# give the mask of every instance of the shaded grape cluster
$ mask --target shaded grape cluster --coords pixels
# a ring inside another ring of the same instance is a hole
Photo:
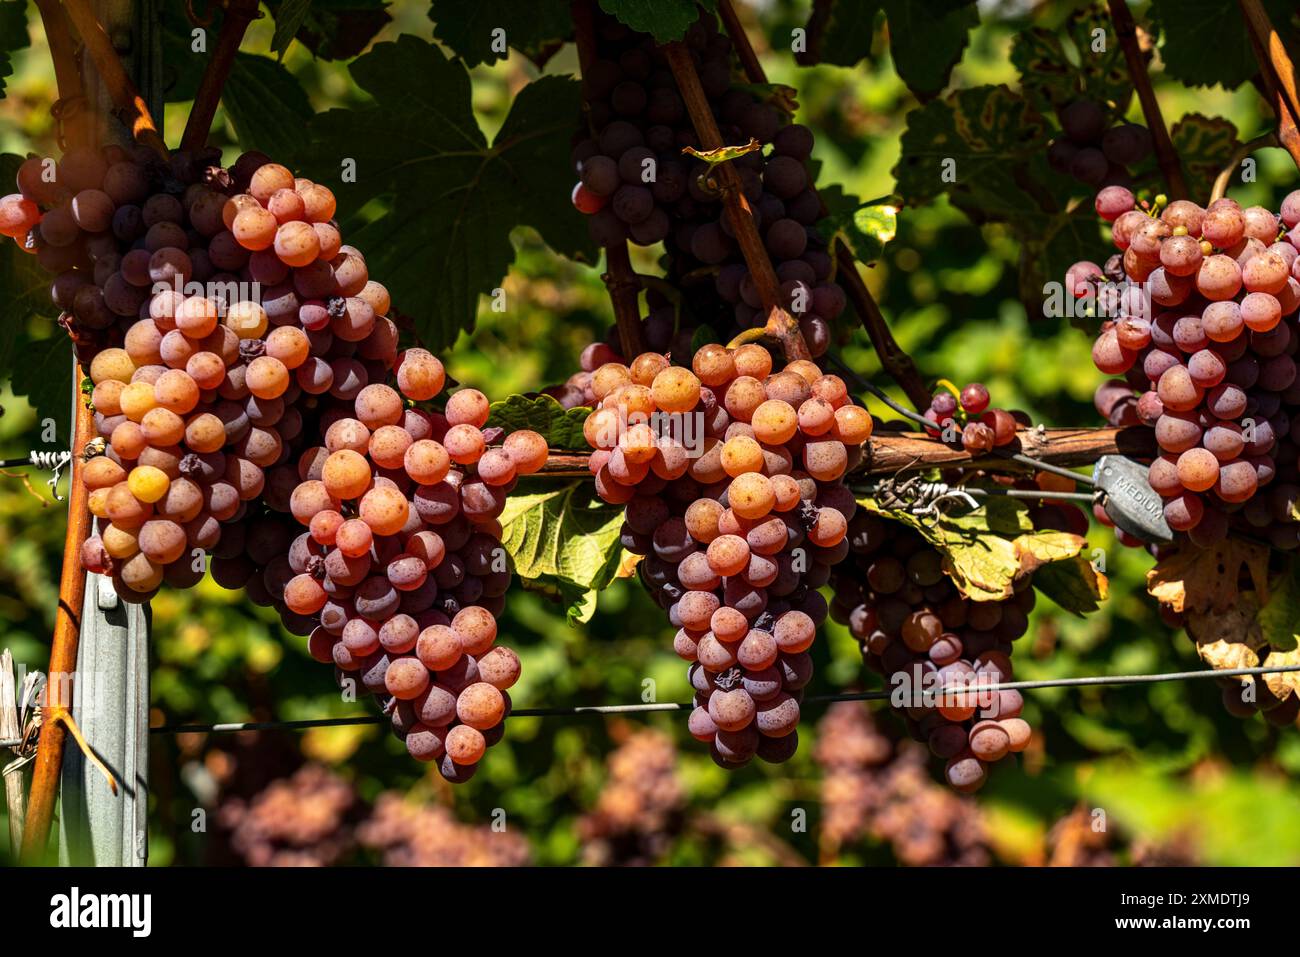
[[[709,745],[715,761],[726,768],[743,765],[755,756],[778,763],[795,753],[801,694],[812,675],[811,645],[828,609],[818,590],[829,579],[831,566],[847,555],[846,531],[857,505],[843,477],[861,458],[861,447],[873,430],[870,414],[852,402],[843,381],[803,359],[775,372],[769,351],[752,343],[733,350],[709,344],[694,355],[691,369],[671,365],[663,354],[644,353],[629,366],[610,362],[594,372],[592,385],[600,404],[584,422],[597,491],[606,502],[624,506],[623,546],[640,557],[639,576],[677,629],[673,649],[687,662],[696,705],[688,723],[691,734]]]
[[[1293,476],[1300,451],[1300,388],[1295,357],[1300,341],[1299,191],[1289,194],[1277,214],[1261,206],[1244,208],[1228,197],[1204,207],[1180,199],[1158,210],[1138,208],[1130,191],[1114,186],[1100,191],[1094,206],[1110,225],[1117,252],[1103,269],[1091,263],[1075,264],[1066,282],[1071,293],[1096,296],[1105,319],[1092,349],[1096,367],[1117,378],[1099,390],[1097,406],[1113,422],[1151,427],[1160,454],[1150,463],[1149,482],[1164,500],[1164,515],[1171,529],[1199,548],[1216,544],[1234,527],[1286,551],[1300,546],[1300,528],[1291,511],[1300,489]]]
[[[217,825],[226,832],[230,848],[245,865],[256,867],[322,867],[344,863],[355,848],[353,829],[363,810],[351,785],[325,767],[308,763],[287,777],[271,781],[266,787],[248,799],[232,795],[219,805],[216,816]]]
[[[382,865],[397,867],[520,867],[530,863],[530,850],[526,839],[510,830],[459,822],[450,809],[441,805],[413,803],[406,795],[390,791],[380,795],[369,815],[356,829],[356,838],[361,847],[379,854]]]
[[[653,729],[639,729],[630,733],[606,758],[607,777],[593,807],[578,820],[577,831],[582,843],[583,863],[590,866],[649,866],[663,861],[683,827],[687,796],[676,770],[677,753],[671,737]]]
[[[1013,681],[1012,643],[1025,634],[1035,597],[1028,575],[1017,577],[1015,595],[1003,601],[973,601],[963,596],[943,569],[943,555],[913,529],[861,510],[851,520],[847,538],[852,559],[832,570],[830,583],[835,595],[829,610],[836,621],[846,625],[860,644],[866,667],[885,678],[887,690],[904,690],[906,705],[898,708],[912,737],[945,761],[945,779],[957,791],[977,791],[987,779],[988,767],[1027,747],[1032,729],[1022,717],[1023,698],[1016,690],[983,691],[979,685]]]
[[[1047,160],[1052,169],[1081,183],[1091,186],[1128,184],[1130,169],[1144,160],[1152,153],[1153,145],[1150,130],[1138,124],[1116,119],[1106,106],[1096,101],[1080,98],[1065,104],[1058,112],[1062,133],[1048,145]]]
[[[899,862],[909,866],[984,866],[990,863],[988,840],[977,806],[932,781],[926,769],[926,749],[910,741],[896,743],[878,728],[865,703],[839,702],[832,704],[818,724],[814,759],[823,771],[821,786],[822,819],[820,829],[825,851],[834,856],[843,846],[865,839],[888,843]]]
[[[600,246],[664,244],[667,279],[682,295],[676,302],[656,289],[647,290],[643,337],[650,351],[688,355],[697,329],[706,325],[725,340],[766,322],[762,301],[737,245],[734,225],[725,214],[718,182],[708,163],[681,151],[701,148],[668,62],[649,36],[632,32],[611,18],[600,17],[599,57],[584,73],[587,130],[577,136],[571,158],[579,180],[572,193],[575,206],[589,216],[590,235]],[[844,291],[835,283],[828,243],[815,226],[824,213],[807,165],[815,142],[809,128],[789,122],[788,115],[774,103],[763,101],[734,76],[736,65],[730,40],[718,30],[715,18],[704,14],[688,31],[684,43],[691,56],[725,144],[739,147],[753,140],[762,147],[733,160],[747,208],[775,266],[783,306],[797,317],[814,358],[827,351],[833,323],[847,306]]]

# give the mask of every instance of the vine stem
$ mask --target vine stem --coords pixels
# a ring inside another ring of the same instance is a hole
[[[121,60],[87,0],[64,0],[64,7],[93,62],[115,107],[115,114],[131,133],[134,140],[152,149],[165,160],[169,155],[167,147],[143,98],[129,76]]]
[[[57,106],[61,137],[69,147],[83,146],[89,139],[91,117],[84,112],[86,105],[82,80],[79,67],[75,40],[65,12],[57,0],[35,0],[49,47],[54,68],[59,97]]]
[[[215,50],[204,71],[182,136],[180,148],[186,151],[196,151],[205,146],[215,114],[237,53],[249,25],[258,15],[258,0],[233,0],[225,6],[225,15]]]
[[[1104,455],[1120,454],[1136,458],[1150,458],[1157,452],[1151,428],[1134,426],[1123,428],[1038,428],[1022,430],[1018,435],[1021,452],[1042,464],[1067,468],[1093,464]],[[852,475],[885,475],[936,468],[985,469],[1004,471],[1030,468],[1027,463],[1011,460],[1002,455],[973,456],[959,447],[953,447],[925,434],[878,432],[868,440],[862,462],[852,470]],[[553,452],[537,475],[549,479],[589,477],[588,454]]]
[[[853,305],[886,372],[900,387],[918,410],[929,407],[931,396],[913,360],[894,338],[882,313],[857,269],[853,254],[838,236],[834,242],[839,281]],[[718,9],[750,83],[767,83],[766,75],[730,0],[719,0]],[[823,216],[827,211],[823,203],[821,209]],[[816,192],[815,183],[811,188]]]
[[[1277,53],[1281,68],[1274,61],[1269,42],[1277,37],[1265,12],[1260,7],[1256,16],[1262,17],[1263,31],[1257,31],[1256,26],[1259,21],[1251,14],[1258,6],[1242,0],[1241,9],[1246,19],[1248,36],[1260,70],[1257,81],[1266,99],[1273,108],[1278,122],[1277,138],[1281,146],[1286,150],[1300,169],[1300,133],[1297,129],[1297,115],[1288,103],[1288,95],[1280,81],[1280,74],[1285,73],[1292,78],[1290,101],[1295,99],[1293,68],[1285,50],[1278,44]]]
[[[1292,61],[1260,0],[1238,0],[1257,52],[1265,54],[1260,58],[1261,69],[1271,76],[1287,109],[1294,120],[1300,119],[1300,96],[1297,92],[1296,70]]]
[[[1272,132],[1261,135],[1240,146],[1234,153],[1230,161],[1218,175],[1215,180],[1209,199],[1210,203],[1216,201],[1225,195],[1234,172],[1247,157],[1258,149],[1269,147],[1275,147],[1280,145],[1277,135]]]
[[[758,292],[767,317],[764,333],[781,343],[787,361],[812,358],[796,319],[779,304],[779,281],[756,227],[751,209],[742,191],[739,176],[728,160],[713,166],[712,174],[719,183],[726,216]],[[663,49],[692,123],[704,151],[718,150],[724,143],[689,52],[679,41],[664,45]]]
[[[601,277],[607,288],[614,314],[622,351],[626,361],[630,362],[644,351],[638,296],[642,285],[631,264],[627,240],[613,246],[605,247],[606,270]],[[583,86],[583,100],[587,103],[587,76],[590,66],[597,58],[593,0],[572,0],[571,11],[575,26],[575,37]]]
[[[1171,200],[1188,199],[1188,192],[1183,172],[1162,115],[1138,41],[1137,27],[1125,0],[1107,0],[1110,15],[1125,57],[1127,68],[1140,102],[1145,120],[1152,136],[1155,155]]]
[[[79,363],[74,368],[75,414],[71,447],[73,457],[69,474],[68,515],[59,588],[59,597],[53,634],[44,703],[47,714],[56,709],[72,707],[72,681],[76,668],[86,577],[81,565],[81,551],[90,529],[89,492],[81,478],[84,465],[79,452],[95,437],[92,411],[76,387],[86,375]],[[34,767],[22,844],[22,859],[28,863],[36,863],[42,858],[48,842],[67,731],[63,721],[47,721],[42,726]]]

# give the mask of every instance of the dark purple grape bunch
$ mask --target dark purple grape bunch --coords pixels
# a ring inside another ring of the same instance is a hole
[[[1105,106],[1093,100],[1075,99],[1057,111],[1062,133],[1049,144],[1047,158],[1052,169],[1089,186],[1122,185],[1128,182],[1130,169],[1152,153],[1152,141],[1149,131],[1141,125],[1121,120],[1117,123]]]
[[[591,238],[601,246],[664,244],[665,279],[684,293],[681,307],[648,290],[643,333],[646,347],[655,352],[689,355],[696,330],[707,325],[723,342],[766,321],[765,305],[745,262],[708,163],[682,152],[700,145],[667,61],[650,36],[633,33],[601,16],[598,58],[583,71],[588,123],[575,140],[570,160],[579,178],[572,195],[574,206],[587,215]],[[780,304],[798,319],[813,358],[824,354],[831,342],[831,326],[848,304],[843,290],[833,282],[829,244],[815,226],[824,213],[807,165],[815,144],[812,132],[731,79],[736,67],[729,38],[719,32],[715,18],[702,15],[685,39],[724,142],[735,146],[755,141],[764,147],[730,161],[780,283]]]
[[[987,388],[982,383],[972,383],[965,386],[957,396],[946,388],[936,392],[923,416],[934,425],[925,429],[929,435],[957,443],[970,454],[982,454],[1015,442],[1018,428],[1032,425],[1028,415],[1022,412],[990,407],[991,398]]]

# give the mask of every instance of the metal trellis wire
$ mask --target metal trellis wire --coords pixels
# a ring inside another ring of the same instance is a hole
[[[1300,671],[1300,665],[1174,672],[1139,675],[1105,675],[1023,681],[979,683],[938,689],[935,694],[988,693],[1004,690],[1032,690],[1057,687],[1104,686],[1126,686],[1180,680],[1194,680],[1251,677]],[[278,721],[164,725],[150,728],[152,734],[213,733],[230,733],[267,730],[305,730],[309,728],[389,723],[390,718],[385,714],[347,717]],[[535,717],[539,718],[693,711],[694,703],[669,702],[514,709],[506,718]],[[826,704],[844,701],[887,701],[895,692],[888,690],[811,696],[804,700],[809,704]]]

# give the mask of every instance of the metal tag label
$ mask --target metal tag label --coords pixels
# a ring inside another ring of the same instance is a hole
[[[1102,502],[1104,510],[1117,527],[1144,541],[1158,543],[1172,541],[1174,535],[1163,516],[1163,500],[1149,485],[1147,467],[1123,456],[1109,455],[1101,458],[1095,465],[1093,474],[1096,486],[1104,495]]]

